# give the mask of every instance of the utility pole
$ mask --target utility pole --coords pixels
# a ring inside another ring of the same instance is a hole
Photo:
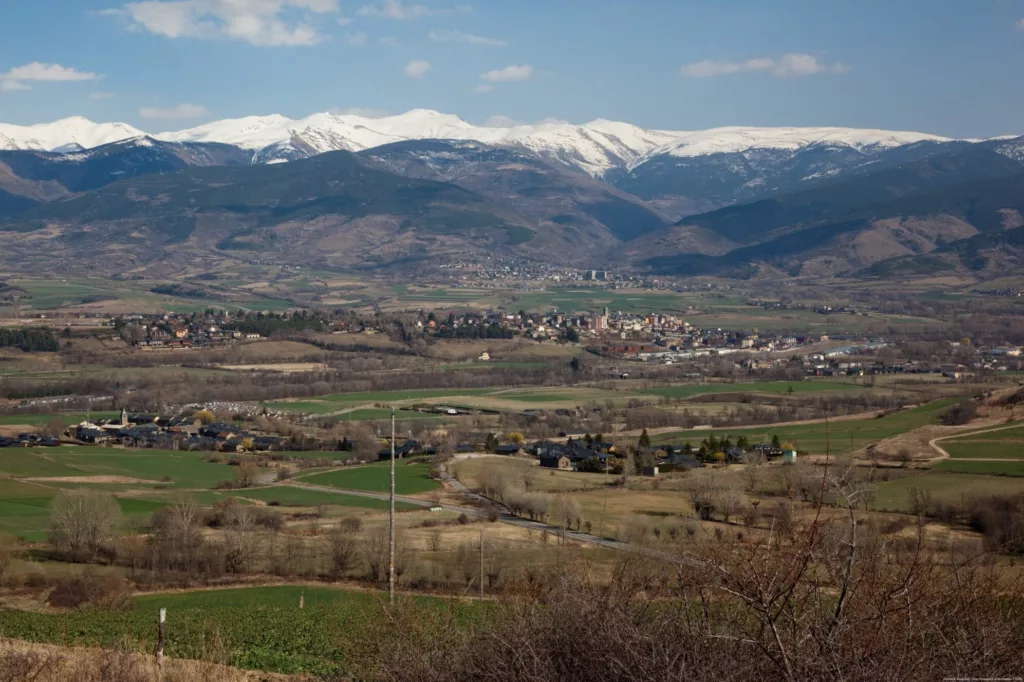
[[[389,604],[394,605],[395,559],[395,473],[396,469],[395,460],[396,456],[395,437],[395,411],[393,405],[391,419],[392,425],[390,475],[389,520],[389,530],[390,534],[389,543],[389,574],[388,578],[389,588]]]
[[[484,596],[484,539],[483,528],[480,531],[480,580],[479,591],[481,600]]]

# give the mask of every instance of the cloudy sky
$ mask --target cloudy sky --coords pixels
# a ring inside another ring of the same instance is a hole
[[[218,118],[277,113],[297,118],[319,111],[400,112],[413,108],[437,109],[477,123],[492,120],[534,121],[551,117],[579,122],[605,117],[654,128],[695,129],[727,125],[830,125],[915,130],[960,137],[1024,133],[1024,0],[221,0],[10,0],[0,11],[0,122],[28,124],[75,115],[106,121],[121,120],[151,131],[182,128]]]

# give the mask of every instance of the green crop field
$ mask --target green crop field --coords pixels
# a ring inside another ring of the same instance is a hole
[[[386,500],[381,500],[325,491],[311,490],[281,485],[271,487],[250,489],[226,494],[230,496],[262,501],[267,503],[274,502],[284,506],[306,506],[329,505],[377,510],[387,510],[390,503]],[[396,502],[396,509],[403,510],[419,509],[419,507],[405,503]]]
[[[74,469],[77,473],[61,475],[94,476],[120,476],[139,479],[157,484],[165,477],[171,478],[164,484],[179,488],[212,488],[220,481],[233,479],[235,468],[225,464],[204,462],[203,458],[209,453],[197,452],[152,450],[142,449],[138,450],[96,447],[86,448],[64,447],[43,453],[50,459]]]
[[[1001,476],[1024,477],[1024,461],[987,461],[955,459],[947,459],[939,462],[932,468],[937,471],[942,471],[973,474],[980,474]]]
[[[1017,459],[1024,460],[1024,440],[1010,441],[997,441],[963,440],[958,439],[940,443],[942,448],[948,452],[953,459],[1007,459],[1012,460]]]
[[[972,497],[991,495],[1006,495],[1024,492],[1024,480],[1018,478],[952,473],[935,472],[896,478],[878,484],[874,507],[883,510],[906,512],[910,511],[910,489],[916,487],[930,494],[933,500],[948,504],[963,504]]]
[[[752,443],[770,441],[775,434],[784,442],[792,442],[797,449],[814,454],[824,454],[830,443],[832,453],[837,454],[854,451],[867,445],[929,424],[937,423],[943,412],[956,402],[955,398],[937,400],[923,406],[882,417],[831,422],[828,426],[823,422],[817,423],[775,427],[767,426],[742,429],[720,429],[713,432],[718,437],[728,435],[734,438],[744,434]],[[688,442],[695,446],[711,432],[706,430],[691,430],[666,434],[656,438],[657,442],[683,443]]]
[[[320,473],[300,477],[301,482],[349,490],[359,490],[383,493],[389,491],[389,463],[385,462]],[[427,492],[439,488],[440,484],[429,477],[430,465],[419,463],[407,464],[399,461],[396,465],[396,493],[402,495],[410,495]]]
[[[9,414],[0,414],[0,425],[20,425],[39,426],[47,424],[57,415],[66,425],[77,424],[89,418],[94,420],[105,419],[113,419],[117,417],[117,413],[111,412],[94,412],[88,413],[44,413],[40,414],[30,413],[21,414],[17,413]]]
[[[283,586],[202,591],[137,597],[133,610],[118,612],[88,610],[57,614],[22,611],[0,611],[0,636],[39,642],[112,648],[130,641],[138,651],[152,652],[155,645],[155,619],[159,608],[167,608],[167,656],[182,658],[203,658],[213,637],[220,639],[230,651],[230,664],[242,668],[289,674],[312,674],[333,678],[347,678],[346,653],[360,637],[367,623],[382,617],[386,600],[383,594],[354,592],[322,587]],[[426,615],[435,608],[454,609],[457,623],[470,623],[480,606],[428,598],[399,598],[413,603]],[[299,609],[299,595],[304,596],[305,608]]]
[[[850,381],[828,379],[830,380],[811,380],[788,382],[752,382],[720,383],[700,385],[683,385],[643,390],[644,393],[670,397],[684,398],[700,395],[718,393],[771,393],[776,394],[789,393],[791,388],[793,393],[811,393],[854,390],[865,388]]]

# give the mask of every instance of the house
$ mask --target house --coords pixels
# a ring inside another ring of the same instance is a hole
[[[741,463],[745,460],[746,452],[741,448],[733,446],[727,449],[725,453],[726,455],[726,461],[729,463]]]
[[[671,456],[667,461],[675,470],[692,469],[705,467],[704,463],[692,457],[680,454]]]
[[[790,449],[788,449],[783,451],[782,455],[784,463],[789,464],[795,464],[797,460],[797,451]]]
[[[75,438],[81,442],[94,444],[108,441],[111,436],[107,431],[87,422],[83,422],[76,427],[75,432]]]
[[[498,445],[495,449],[495,454],[501,455],[516,456],[523,453],[522,447],[519,444],[512,443],[508,444],[504,444]]]
[[[540,457],[540,467],[563,470],[572,470],[573,466],[572,463],[568,457],[564,455],[545,455]]]
[[[414,440],[410,439],[399,445],[395,444],[395,457],[398,459],[403,459],[415,454],[419,454],[422,450],[420,444]],[[391,445],[378,451],[378,458],[382,461],[388,461],[391,457]]]

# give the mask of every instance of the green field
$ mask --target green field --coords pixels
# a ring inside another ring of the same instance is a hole
[[[39,414],[33,413],[17,414],[0,414],[0,425],[20,425],[41,426],[49,423],[55,416],[59,416],[66,425],[76,424],[80,423],[88,418],[94,420],[117,418],[118,414],[113,412],[95,412],[87,413],[82,412],[78,413],[47,413]]]
[[[330,505],[377,510],[387,510],[389,506],[389,501],[330,492],[310,490],[282,485],[272,487],[251,489],[225,494],[229,496],[258,500],[269,503],[276,502],[284,506],[305,506]],[[419,509],[419,507],[405,503],[396,502],[396,509],[406,510]]]
[[[300,477],[301,482],[343,489],[384,493],[390,490],[389,463],[385,462],[320,473]],[[399,461],[396,465],[396,493],[400,495],[412,495],[427,492],[439,488],[440,484],[429,476],[430,465],[419,463],[407,464]]]
[[[676,398],[684,398],[701,395],[717,393],[769,393],[778,394],[789,393],[791,388],[793,393],[812,393],[855,390],[865,388],[861,385],[848,381],[827,379],[829,380],[811,380],[788,382],[750,382],[722,383],[699,385],[682,385],[644,390],[644,393]]]
[[[1013,441],[998,441],[964,440],[957,439],[941,442],[942,448],[948,452],[953,459],[1019,459],[1024,460],[1024,440]]]
[[[939,461],[932,469],[942,471],[972,474],[981,474],[1001,476],[1024,477],[1024,461],[986,461],[951,459]]]
[[[156,632],[154,625],[159,608],[167,608],[167,656],[200,659],[209,654],[209,642],[218,638],[230,652],[230,664],[238,667],[287,674],[305,673],[346,680],[346,655],[369,621],[383,617],[386,598],[382,593],[364,593],[321,587],[281,586],[202,591],[137,597],[136,608],[122,613],[89,610],[52,614],[23,611],[0,611],[0,636],[38,642],[111,648],[128,643],[138,651],[153,652]],[[434,607],[454,610],[457,622],[470,622],[478,606],[423,597],[401,598],[409,599],[428,611]],[[304,595],[305,608],[299,610],[299,596]]]
[[[716,437],[730,436],[734,439],[744,434],[751,443],[770,442],[773,435],[777,435],[782,442],[792,442],[797,449],[812,454],[824,454],[830,442],[832,453],[839,454],[856,450],[879,441],[926,425],[938,423],[943,412],[956,402],[956,398],[944,398],[916,408],[901,411],[884,417],[839,421],[835,421],[826,426],[824,422],[809,424],[773,427],[769,425],[742,429],[721,429],[713,431]],[[666,434],[654,438],[655,442],[688,443],[696,447],[712,430],[691,430]]]
[[[438,389],[432,390],[390,391],[344,393],[321,396],[311,400],[275,402],[266,404],[269,409],[285,412],[302,412],[314,414],[325,414],[337,412],[361,404],[371,405],[397,403],[444,397],[486,395],[493,393],[495,389]],[[347,413],[340,416],[354,420],[372,420],[390,418],[390,410],[383,408],[368,408]],[[422,419],[430,416],[407,413],[406,419]],[[398,411],[396,419],[403,418]],[[356,417],[357,413],[365,416]]]
[[[917,475],[910,475],[878,483],[874,507],[883,510],[906,512],[911,510],[909,490],[914,486],[929,493],[933,500],[947,504],[961,505],[974,496],[997,495],[1006,495],[1024,492],[1024,480],[1007,477],[936,472]]]
[[[209,453],[196,452],[64,446],[59,448],[6,448],[0,451],[0,473],[18,476],[47,478],[56,477],[117,476],[138,479],[150,484],[157,484],[180,488],[213,488],[219,481],[232,479],[236,470],[228,465],[204,462],[203,458]],[[169,475],[171,481],[161,481]]]
[[[8,479],[0,478],[0,530],[28,541],[40,541],[45,540],[49,524],[50,506],[59,489]],[[154,512],[165,506],[166,502],[153,500],[129,498],[118,498],[118,502],[126,519],[132,521],[148,521]]]

